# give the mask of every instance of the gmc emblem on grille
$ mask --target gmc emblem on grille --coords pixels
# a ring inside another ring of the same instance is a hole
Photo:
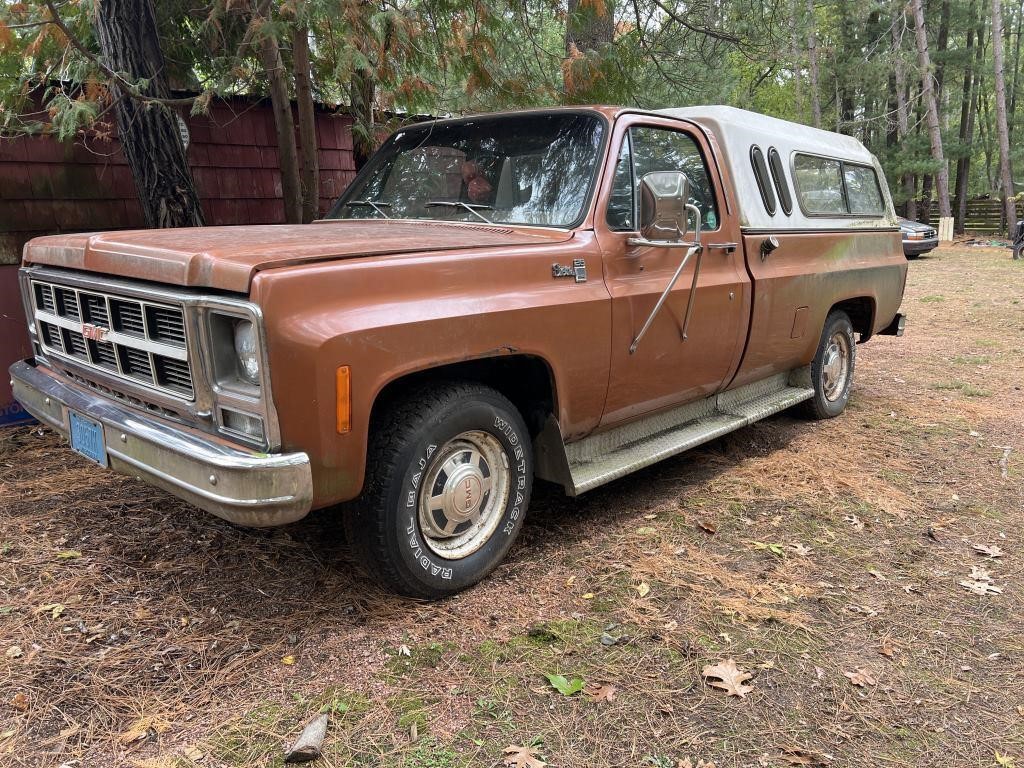
[[[83,324],[81,333],[84,338],[96,341],[103,341],[109,331],[109,329],[89,324]]]

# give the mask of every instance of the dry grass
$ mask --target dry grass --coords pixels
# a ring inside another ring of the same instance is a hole
[[[26,428],[0,434],[0,764],[23,766],[277,766],[285,743],[316,710],[332,712],[323,766],[497,766],[505,745],[533,743],[556,766],[673,766],[684,758],[712,760],[719,766],[789,765],[795,747],[836,766],[986,766],[1007,755],[1024,767],[1024,609],[1021,373],[1024,367],[1024,271],[1003,251],[951,247],[912,264],[905,308],[911,323],[904,339],[880,338],[859,349],[857,389],[846,416],[825,424],[779,416],[573,501],[542,487],[520,544],[494,577],[461,597],[436,605],[413,604],[381,593],[352,565],[331,512],[275,532],[236,529],[135,482],[96,472],[67,453],[51,435]],[[753,693],[740,700],[704,685],[702,666],[730,657],[752,674]],[[542,677],[551,671],[617,687],[615,701],[598,704],[582,694],[563,698]],[[958,585],[974,564],[988,567],[1001,594],[977,597]],[[866,669],[878,684],[856,688],[843,673]],[[990,562],[972,548],[995,544],[1007,554]]]

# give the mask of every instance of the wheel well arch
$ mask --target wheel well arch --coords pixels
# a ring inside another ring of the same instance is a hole
[[[370,415],[371,425],[380,417],[389,404],[433,381],[473,381],[491,387],[509,399],[518,410],[526,423],[532,437],[536,437],[541,431],[548,416],[557,413],[557,391],[553,372],[548,362],[539,356],[524,354],[508,354],[449,363],[403,374],[385,384],[374,399]]]
[[[865,341],[872,336],[873,332],[876,309],[875,299],[870,296],[861,296],[843,300],[834,304],[829,310],[829,314],[837,310],[844,311],[849,317],[854,330],[861,336],[861,342]]]

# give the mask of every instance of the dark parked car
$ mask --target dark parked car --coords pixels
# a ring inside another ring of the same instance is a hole
[[[938,244],[937,231],[928,224],[913,221],[900,217],[899,222],[904,253],[907,258],[915,258],[934,249]]]

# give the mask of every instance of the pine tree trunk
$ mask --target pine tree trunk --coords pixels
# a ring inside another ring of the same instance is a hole
[[[374,151],[375,114],[374,109],[376,82],[372,70],[362,69],[353,74],[350,84],[350,109],[354,120],[353,131],[353,150],[355,169],[360,171]]]
[[[906,76],[906,69],[901,50],[901,30],[905,29],[905,10],[900,0],[896,0],[897,12],[894,16],[892,26],[892,49],[894,56],[894,73],[897,110],[897,142],[903,142],[909,134],[909,112],[906,95],[907,91]],[[901,181],[906,199],[905,215],[908,219],[917,220],[917,209],[915,197],[916,189],[916,184],[911,173],[903,172]]]
[[[1022,43],[1022,37],[1024,37],[1024,3],[1018,8],[1015,50],[1014,56],[1013,71],[1008,118],[1009,136],[1012,144],[1013,135],[1016,123],[1016,114],[1020,72]]]
[[[964,74],[959,131],[961,153],[957,161],[956,173],[954,186],[955,192],[954,231],[959,234],[963,234],[965,230],[966,211],[970,155],[970,145],[973,132],[973,109],[976,98],[974,87],[974,68],[979,63],[981,47],[979,44],[973,67],[971,54],[974,50],[974,29],[969,29],[967,33],[965,55],[967,63]]]
[[[570,52],[573,46],[579,51],[596,50],[603,44],[612,42],[614,34],[614,15],[611,3],[606,0],[568,0],[568,12],[565,36],[566,53]]]
[[[949,193],[948,170],[944,154],[935,93],[932,82],[931,64],[929,55],[922,0],[910,0],[914,17],[919,66],[921,71],[922,91],[933,160],[937,166],[935,177],[940,217],[951,217]]]
[[[819,69],[814,0],[807,0],[808,22],[808,51],[809,71],[813,124],[817,128],[821,128],[822,120],[819,87]]]
[[[316,114],[312,95],[309,50],[309,30],[304,26],[297,26],[293,31],[293,44],[292,48],[296,99],[298,107],[299,132],[301,163],[302,208],[302,222],[308,223],[319,217],[319,182],[318,149],[316,133]]]
[[[167,107],[156,102],[145,102],[122,93],[115,110],[121,144],[133,176],[147,227],[203,226],[204,222],[201,206],[191,174],[181,136],[178,115]],[[125,74],[132,80],[147,79],[149,83],[140,91],[146,96],[163,99],[170,96],[166,79],[164,58],[160,47],[155,15],[151,0],[99,0],[95,21],[97,37],[104,60],[112,69]]]
[[[996,128],[999,151],[1000,179],[1000,191],[1003,202],[1005,221],[1008,231],[1012,232],[1016,225],[1016,215],[1014,197],[1007,117],[1003,48],[1002,0],[992,0],[992,26],[993,48],[994,84],[996,107]]]
[[[271,98],[277,141],[285,217],[286,223],[302,223],[302,200],[298,158],[295,140],[295,129],[290,98],[285,77],[285,69],[277,41],[269,34],[264,34],[260,42],[260,54],[261,62],[266,74]]]

